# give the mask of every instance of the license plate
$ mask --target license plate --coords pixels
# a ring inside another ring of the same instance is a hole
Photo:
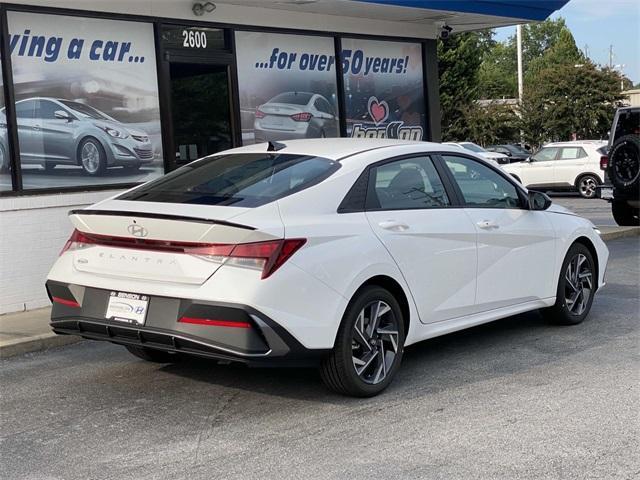
[[[149,297],[144,295],[122,292],[111,291],[105,316],[108,319],[138,325],[144,325],[149,302]]]
[[[600,198],[603,199],[612,199],[613,197],[613,189],[611,188],[606,187],[600,189]]]

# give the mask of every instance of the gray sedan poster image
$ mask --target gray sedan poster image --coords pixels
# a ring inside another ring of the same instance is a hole
[[[156,177],[163,172],[156,66],[152,24],[144,23],[84,18],[80,21],[75,17],[17,12],[8,12],[9,38],[13,74],[21,165],[25,188],[44,188],[48,187],[140,182]],[[2,129],[0,139],[1,144],[7,145],[6,129]]]
[[[291,139],[334,137],[339,136],[334,46],[333,38],[253,32],[236,32],[236,39],[242,134],[244,144]]]

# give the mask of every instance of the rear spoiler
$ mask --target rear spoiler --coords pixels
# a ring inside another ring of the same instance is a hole
[[[213,224],[249,230],[256,230],[255,227],[240,224],[221,220],[209,219],[179,215],[163,214],[144,212],[123,211],[115,210],[81,209],[77,209],[69,211],[69,215],[93,215],[114,216],[137,217],[158,219],[180,221],[189,221],[199,223]]]

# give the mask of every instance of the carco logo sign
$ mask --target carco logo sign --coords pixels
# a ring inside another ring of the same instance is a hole
[[[385,125],[384,122],[388,119],[389,113],[389,107],[387,102],[378,100],[376,96],[371,96],[368,101],[368,112],[375,126],[367,126],[363,124],[354,124],[352,128],[351,138],[385,138],[398,139],[412,141],[420,141],[423,137],[423,128],[420,126],[405,126],[403,121],[392,121]]]

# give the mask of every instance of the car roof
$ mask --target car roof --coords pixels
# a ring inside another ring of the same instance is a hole
[[[334,138],[326,139],[309,139],[280,141],[285,147],[276,152],[281,153],[316,156],[336,160],[373,150],[402,146],[417,145],[424,146],[425,151],[459,152],[458,148],[443,144],[430,142],[411,141],[388,139]],[[261,143],[241,147],[225,151],[219,154],[238,153],[263,153],[267,152],[268,143]]]
[[[602,146],[606,144],[606,141],[598,140],[577,140],[575,141],[557,142],[553,142],[543,145],[542,148],[549,147],[575,146]]]

